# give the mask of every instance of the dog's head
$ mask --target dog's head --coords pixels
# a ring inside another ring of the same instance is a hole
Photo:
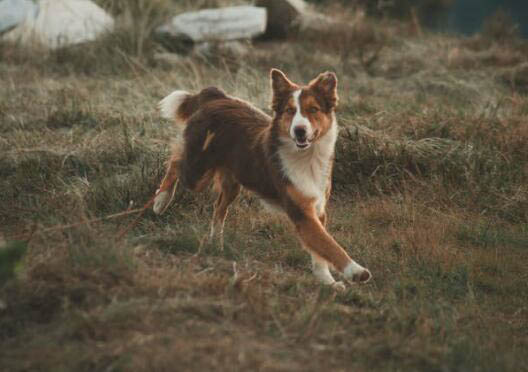
[[[280,135],[293,141],[299,150],[307,149],[320,138],[324,136],[332,126],[334,121],[334,111],[338,103],[337,88],[337,78],[333,72],[322,73],[306,86],[300,86],[290,81],[281,70],[271,69],[272,99],[272,108],[274,112],[274,125],[278,125]]]

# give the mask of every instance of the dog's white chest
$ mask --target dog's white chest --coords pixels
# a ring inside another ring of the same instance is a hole
[[[297,189],[303,194],[308,197],[314,198],[317,212],[321,214],[325,206],[325,193],[329,175],[330,161],[321,161],[317,159],[311,163],[307,164],[301,163],[289,170],[288,175],[290,179]]]
[[[332,158],[337,137],[337,125],[334,123],[328,133],[307,150],[303,151],[298,151],[295,147],[288,148],[280,152],[280,155],[283,167],[283,171],[297,189],[307,197],[315,198],[315,206],[318,214],[322,214],[324,210],[326,202],[326,189],[328,185],[332,163]]]

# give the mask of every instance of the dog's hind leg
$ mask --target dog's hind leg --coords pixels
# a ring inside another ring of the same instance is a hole
[[[175,147],[171,156],[168,162],[167,170],[158,190],[157,189],[153,207],[154,212],[159,215],[165,212],[173,199],[177,186],[180,169],[181,155],[181,150],[179,147]]]
[[[219,193],[214,206],[214,210],[209,236],[209,241],[212,241],[216,237],[220,250],[223,250],[223,234],[225,221],[227,214],[229,205],[235,200],[239,193],[241,188],[240,184],[229,174],[224,172],[217,172],[215,182],[215,187]]]

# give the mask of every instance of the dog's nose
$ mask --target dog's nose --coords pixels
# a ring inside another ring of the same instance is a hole
[[[297,126],[299,127],[294,128],[294,133],[297,138],[302,140],[306,138],[307,132],[306,127],[302,126]]]

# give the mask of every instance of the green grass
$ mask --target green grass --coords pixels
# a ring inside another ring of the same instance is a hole
[[[465,227],[461,228],[458,234],[458,237],[461,242],[465,242],[478,247],[487,248],[499,248],[504,247],[522,249],[528,249],[528,233],[526,225],[520,225],[520,231],[509,231],[503,228],[487,225],[481,225],[479,226]]]
[[[499,77],[522,64],[520,44],[506,45],[437,35],[407,36],[405,24],[367,20],[368,27],[349,30],[354,35],[378,28],[385,38],[377,59],[368,66],[358,60],[359,52],[345,54],[343,48],[370,48],[348,37],[321,46],[321,39],[254,43],[243,65],[226,59],[205,60],[190,55],[170,66],[153,58],[162,47],[147,32],[127,35],[124,20],[117,32],[89,45],[42,54],[0,41],[0,81],[0,124],[0,263],[7,273],[0,291],[0,364],[6,371],[183,370],[251,370],[526,371],[528,341],[526,316],[528,240],[528,98]],[[297,242],[292,227],[284,218],[264,213],[259,200],[245,191],[232,206],[226,223],[224,251],[200,242],[208,231],[214,193],[193,194],[178,188],[173,205],[161,217],[148,210],[122,240],[117,237],[136,215],[103,220],[97,218],[142,206],[151,198],[161,180],[174,131],[156,112],[156,103],[173,89],[197,90],[214,84],[269,111],[269,68],[282,67],[294,80],[306,82],[326,69],[335,70],[339,79],[339,122],[342,128],[338,142],[328,229],[353,258],[370,269],[375,277],[368,285],[347,284],[347,290],[339,294],[317,283],[310,271],[310,259]],[[27,247],[23,259],[3,260],[17,243]],[[145,30],[160,21],[157,9],[151,12]],[[448,63],[448,53],[458,47],[458,56]],[[513,56],[507,63],[496,56]],[[114,15],[122,12],[115,1]]]

